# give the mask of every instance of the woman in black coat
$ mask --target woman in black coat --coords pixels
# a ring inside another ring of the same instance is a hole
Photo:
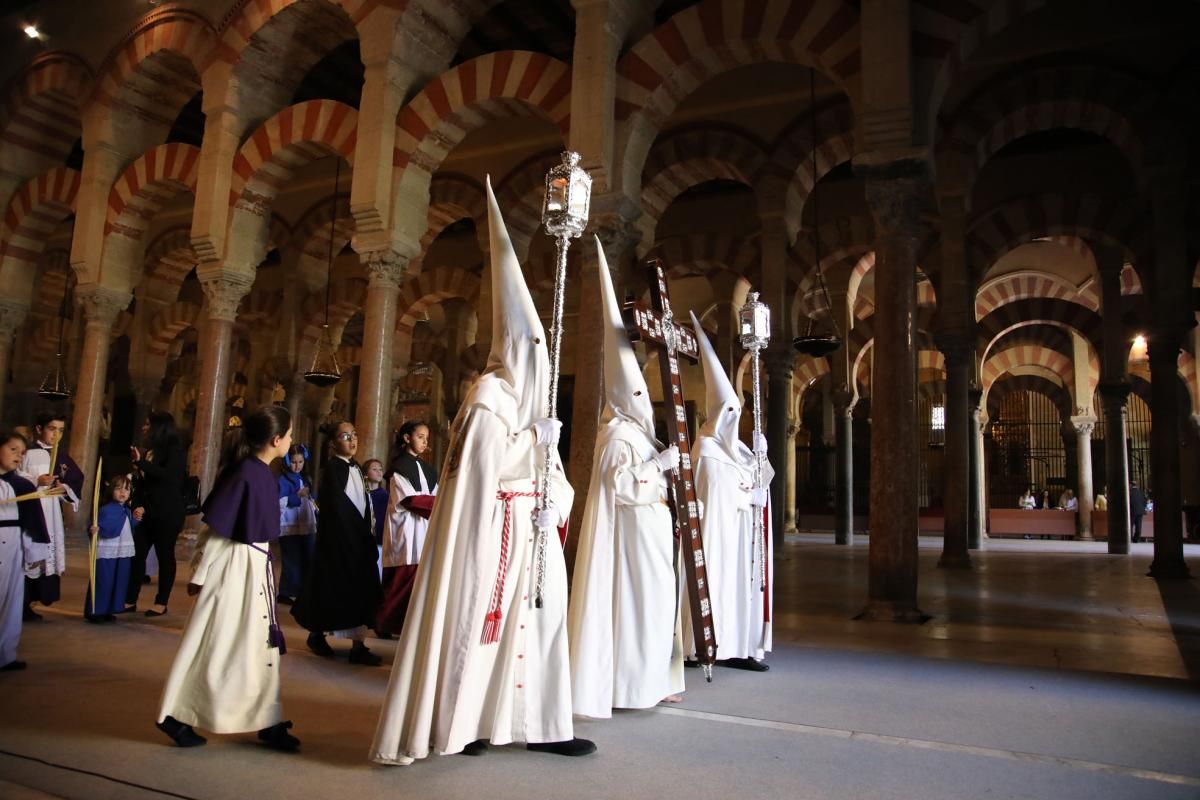
[[[159,565],[159,584],[154,606],[145,612],[150,617],[165,615],[176,574],[175,546],[184,523],[186,507],[184,489],[187,474],[186,463],[187,453],[172,415],[164,412],[151,412],[142,428],[144,452],[137,447],[131,447],[131,456],[138,476],[138,503],[145,508],[145,516],[134,532],[136,550],[126,597],[126,611],[135,610],[145,571],[145,562],[149,551],[153,546]]]

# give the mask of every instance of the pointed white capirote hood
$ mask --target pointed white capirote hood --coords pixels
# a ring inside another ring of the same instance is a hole
[[[486,181],[489,227],[489,244],[492,274],[492,341],[486,369],[509,383],[517,399],[518,413],[517,430],[525,429],[534,421],[545,416],[549,379],[549,360],[546,335],[503,220],[488,176]]]
[[[741,449],[738,433],[742,406],[739,396],[732,385],[707,335],[695,315],[691,312],[691,317],[700,348],[700,356],[706,387],[706,420],[699,435],[713,437],[732,458],[737,459]]]
[[[601,423],[607,423],[617,418],[624,419],[640,428],[650,439],[654,440],[653,408],[646,383],[629,340],[612,282],[611,275],[603,248],[599,239],[594,237],[598,255],[600,292],[604,309],[604,380],[605,402],[601,415]]]

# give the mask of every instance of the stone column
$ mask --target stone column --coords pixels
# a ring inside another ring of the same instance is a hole
[[[969,444],[969,462],[967,524],[966,532],[968,550],[981,549],[986,528],[986,500],[984,432],[987,424],[981,413],[982,391],[976,387],[971,387],[968,391],[968,402],[969,422],[968,426]]]
[[[796,354],[789,341],[774,340],[763,354],[763,363],[767,371],[766,434],[771,461],[777,466],[770,488],[772,536],[777,554],[782,549],[785,529],[784,510],[787,503],[786,483],[795,481],[794,471],[789,472],[786,454],[790,441],[788,412]]]
[[[854,398],[846,385],[836,387],[833,393],[836,456],[835,463],[834,539],[835,544],[848,546],[854,543],[853,452],[853,424]]]
[[[1153,423],[1151,430],[1151,467],[1154,478],[1154,557],[1148,575],[1160,579],[1187,579],[1191,575],[1184,559],[1183,543],[1181,465],[1179,433],[1181,421],[1180,391],[1177,364],[1185,333],[1178,329],[1153,330],[1148,337],[1148,351],[1151,374],[1151,411]]]
[[[85,318],[85,334],[70,430],[70,455],[84,473],[83,499],[91,497],[95,480],[101,425],[101,413],[106,389],[108,364],[113,325],[119,313],[129,305],[131,294],[101,286],[81,287],[76,290]],[[81,503],[80,510],[70,521],[70,529],[76,533],[83,533],[89,521],[90,511],[86,503]]]
[[[917,605],[918,551],[918,496],[914,465],[918,463],[916,413],[916,266],[920,234],[920,213],[925,195],[924,166],[916,162],[901,162],[885,166],[861,168],[866,178],[866,199],[875,222],[876,235],[875,296],[887,299],[877,305],[874,319],[875,351],[873,386],[868,604],[859,618],[903,622],[920,622],[923,618]]]
[[[0,302],[0,420],[4,420],[4,402],[8,387],[8,376],[10,364],[10,357],[16,333],[25,321],[28,309],[24,304],[5,300]]]
[[[797,533],[796,522],[796,471],[797,467],[796,436],[799,430],[798,421],[792,418],[789,422],[788,431],[788,442],[786,459],[786,474],[790,476],[785,485],[784,533]]]
[[[970,336],[942,332],[938,337],[937,343],[944,356],[947,379],[946,386],[944,471],[944,528],[943,551],[938,563],[939,567],[950,569],[967,569],[971,566],[969,554],[970,458],[972,432],[969,393],[970,373],[973,365],[975,352]]]
[[[1076,437],[1076,444],[1078,479],[1077,497],[1078,501],[1078,537],[1082,540],[1092,541],[1091,515],[1094,505],[1094,494],[1091,443],[1091,438],[1096,422],[1094,416],[1072,416],[1071,421]]]
[[[1105,452],[1108,537],[1107,541],[1109,554],[1129,554],[1131,527],[1129,499],[1129,476],[1125,411],[1126,402],[1131,389],[1128,383],[1102,383],[1098,387],[1104,408],[1105,424]]]
[[[377,458],[386,461],[388,454],[391,413],[390,403],[393,374],[393,356],[399,289],[404,277],[407,260],[389,251],[376,251],[363,256],[369,279],[364,314],[364,331],[355,422],[359,438],[359,460]]]
[[[231,344],[233,327],[239,304],[252,287],[253,275],[225,270],[209,276],[201,275],[201,282],[206,298],[199,356],[201,364],[190,464],[191,472],[200,478],[202,498],[206,496],[216,476],[226,422],[225,407],[232,366]]]

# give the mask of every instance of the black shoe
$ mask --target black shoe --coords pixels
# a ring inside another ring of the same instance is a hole
[[[548,753],[572,757],[584,756],[594,753],[597,749],[595,743],[589,740],[576,737],[568,741],[540,743],[527,743],[527,749],[531,751]]]
[[[397,637],[393,634],[389,632],[385,632],[375,631],[376,635],[375,638],[382,640],[395,640]]]
[[[349,654],[349,663],[367,666],[377,666],[381,665],[382,661],[381,657],[373,653],[360,642],[355,642]]]
[[[152,581],[152,576],[148,575],[143,575],[141,583],[144,584],[150,584]]]
[[[277,604],[282,605],[286,605],[290,606],[294,604],[295,600],[295,597],[280,594],[276,599]]]
[[[102,617],[103,622],[115,622],[118,618],[113,614],[107,614]]]
[[[136,613],[137,609],[136,604],[126,604],[122,610],[115,613],[119,614]]]
[[[758,672],[764,672],[769,670],[769,666],[763,662],[750,658],[733,658],[716,662],[718,665],[730,668]]]
[[[154,608],[149,609],[144,612],[144,616],[152,618],[155,617],[165,616],[168,612],[168,609],[166,605],[162,605],[162,611],[159,611]]]
[[[101,624],[104,620],[104,615],[99,615],[85,614],[84,617],[87,622],[94,624]]]
[[[684,660],[684,667],[689,669],[699,668],[699,662],[695,660]]]
[[[177,746],[185,748],[205,745],[207,740],[195,732],[191,726],[183,723],[168,715],[162,722],[156,723],[156,727],[167,735]]]
[[[35,622],[43,620],[43,616],[34,611],[31,606],[25,606],[23,610],[23,616],[22,618],[24,622]]]
[[[301,743],[299,739],[286,731],[294,726],[291,721],[283,721],[273,726],[259,731],[258,738],[270,748],[292,753],[297,750]]]
[[[309,649],[315,654],[322,657],[331,658],[335,656],[335,652],[325,639],[324,635],[316,632],[309,633],[306,643]]]
[[[489,742],[485,739],[480,739],[467,744],[462,750],[462,754],[469,756],[481,756],[487,754],[489,747]]]
[[[27,666],[26,662],[19,660],[14,660],[0,667],[0,672],[11,672],[24,670]]]

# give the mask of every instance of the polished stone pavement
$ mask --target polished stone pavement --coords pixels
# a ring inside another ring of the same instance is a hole
[[[167,618],[124,617],[117,625],[96,627],[80,620],[83,566],[73,555],[64,601],[26,629],[20,653],[31,669],[0,676],[0,798],[325,797],[530,798],[837,798],[1200,798],[1200,590],[1194,582],[1161,585],[1145,576],[1151,546],[1137,544],[1131,557],[1108,557],[1102,545],[1066,542],[989,542],[970,573],[937,570],[940,540],[921,538],[919,603],[931,620],[920,627],[851,621],[865,599],[866,544],[836,548],[825,535],[791,539],[778,561],[776,650],[768,674],[720,670],[708,686],[692,670],[682,706],[620,713],[610,722],[580,722],[577,733],[598,741],[598,755],[576,761],[500,747],[483,758],[444,757],[403,768],[376,767],[365,760],[388,674],[392,643],[372,643],[385,657],[385,668],[361,668],[311,657],[297,628],[286,630],[292,649],[284,663],[284,706],[304,744],[301,755],[268,753],[246,736],[214,736],[207,747],[186,752],[168,746],[152,724],[163,679],[188,608],[180,590]],[[1187,548],[1192,573],[1200,574],[1200,547]]]

